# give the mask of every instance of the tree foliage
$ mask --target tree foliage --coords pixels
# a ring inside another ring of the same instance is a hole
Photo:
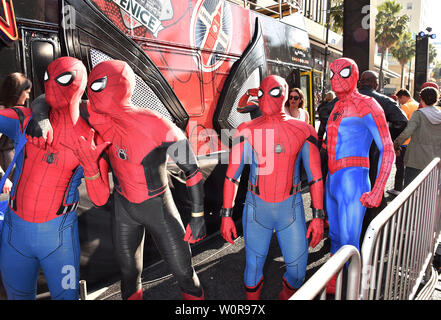
[[[399,65],[405,65],[414,57],[415,53],[415,40],[411,38],[411,34],[410,32],[407,32],[403,33],[399,40],[390,48],[391,55],[401,64]]]
[[[387,49],[391,47],[399,40],[402,33],[406,30],[409,19],[409,17],[405,14],[401,16],[398,15],[402,9],[402,5],[393,0],[385,2],[378,6],[378,12],[376,16],[376,21],[375,40],[378,45],[383,49]]]
[[[343,0],[332,0],[331,2],[330,15],[330,26],[331,30],[337,33],[342,33],[343,31],[344,15],[344,11]]]
[[[415,41],[412,37],[410,32],[406,32],[401,35],[399,40],[390,48],[391,55],[398,61],[401,66],[401,87],[403,87],[404,79],[404,66],[414,57],[415,53]]]
[[[431,43],[429,43],[429,64],[432,64],[435,60],[437,56],[437,50],[435,46]]]
[[[409,18],[406,14],[400,16],[399,14],[402,8],[401,4],[394,0],[390,0],[381,4],[377,7],[378,11],[375,21],[376,24],[375,29],[375,40],[381,50],[380,79],[380,89],[383,88],[383,63],[386,50],[390,48],[399,40],[401,36],[406,30]]]

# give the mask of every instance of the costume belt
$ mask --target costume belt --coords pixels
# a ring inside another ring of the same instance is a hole
[[[329,159],[328,164],[329,173],[332,174],[341,169],[348,167],[362,167],[369,168],[369,158],[365,157],[347,157],[337,160],[333,161],[332,159]]]
[[[71,212],[77,209],[79,202],[77,202],[67,205],[61,205],[56,214],[58,216]],[[15,212],[17,211],[17,207],[16,202],[14,199],[9,198],[9,207]]]
[[[257,195],[260,195],[259,187],[257,185],[253,185],[252,183],[248,181],[248,190],[252,192]],[[301,183],[300,183],[296,185],[291,187],[289,195],[292,195],[297,193],[301,191]]]

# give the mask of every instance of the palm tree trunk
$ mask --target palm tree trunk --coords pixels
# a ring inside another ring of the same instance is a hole
[[[401,64],[401,79],[400,88],[403,88],[404,86],[404,64]]]
[[[383,63],[384,59],[385,51],[386,50],[382,49],[381,58],[380,68],[379,75],[379,84],[378,91],[382,91],[383,87],[384,80],[383,73]]]

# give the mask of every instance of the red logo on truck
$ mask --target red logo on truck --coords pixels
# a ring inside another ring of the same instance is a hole
[[[149,0],[112,0],[120,9],[125,27],[129,29],[134,29],[140,27],[146,27],[151,32],[154,37],[158,37],[158,32],[164,29],[162,21],[171,19],[173,16],[173,9],[170,0],[163,0],[162,2]]]
[[[224,62],[225,56],[221,53],[228,53],[230,49],[232,36],[232,29],[233,23],[230,5],[226,1],[216,0],[199,0],[194,10],[191,22],[190,39],[191,45],[201,49],[202,70],[206,72],[216,70]]]
[[[14,41],[18,39],[18,34],[15,16],[12,0],[1,0],[0,17],[0,36],[5,43],[9,45]]]

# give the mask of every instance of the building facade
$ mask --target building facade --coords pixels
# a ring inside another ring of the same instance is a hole
[[[388,52],[387,57],[385,60],[385,67],[394,75],[388,78],[384,89],[386,94],[392,94],[402,87],[408,89],[413,96],[414,80],[414,74],[415,58],[411,59],[408,64],[404,66],[403,79],[401,77],[402,66]],[[411,34],[413,39],[415,40],[418,33],[425,30],[430,25],[427,25],[427,18],[430,12],[430,1],[426,0],[394,0],[402,6],[400,16],[405,14],[409,17],[408,30]],[[379,5],[387,0],[377,0]],[[378,52],[377,54],[378,58],[380,55]]]

